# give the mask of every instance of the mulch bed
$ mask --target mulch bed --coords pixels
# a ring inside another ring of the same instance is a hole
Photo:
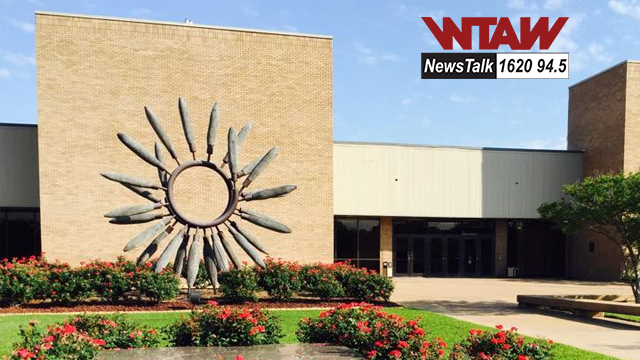
[[[41,313],[95,312],[128,312],[151,311],[169,311],[190,310],[206,304],[206,301],[199,305],[194,305],[185,300],[180,300],[165,302],[158,304],[146,301],[134,300],[136,301],[124,301],[117,304],[113,304],[97,301],[84,302],[71,305],[63,305],[46,302],[26,304],[12,307],[0,307],[0,314]],[[271,299],[262,299],[255,303],[233,304],[223,302],[216,299],[222,305],[233,307],[253,307],[269,309],[290,309],[313,308],[330,308],[345,302],[352,302],[352,300],[342,300],[322,301],[318,299],[310,298],[298,298],[288,301],[279,301]],[[374,304],[386,307],[398,307],[401,305],[391,302],[374,302]]]

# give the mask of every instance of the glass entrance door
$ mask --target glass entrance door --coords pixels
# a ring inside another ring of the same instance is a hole
[[[427,262],[425,248],[426,250],[425,238],[421,236],[398,236],[394,238],[394,252],[395,274],[398,276],[419,276],[424,274]]]
[[[467,236],[431,236],[425,241],[427,257],[426,255],[425,276],[462,276],[470,277],[483,276],[493,276],[493,238],[489,237]]]

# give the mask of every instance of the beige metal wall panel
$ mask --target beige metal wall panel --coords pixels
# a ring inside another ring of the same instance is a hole
[[[486,149],[345,143],[335,143],[334,148],[334,214],[339,215],[390,216],[407,217],[503,218],[538,218],[536,208],[543,202],[560,199],[562,185],[580,180],[582,172],[582,153],[565,152],[488,150]]]
[[[38,161],[37,130],[36,126],[4,125],[0,125],[0,207],[39,207]]]

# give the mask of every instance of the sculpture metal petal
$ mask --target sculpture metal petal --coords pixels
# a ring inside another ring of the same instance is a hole
[[[185,100],[178,98],[178,106],[183,132],[193,159],[181,164],[168,134],[154,113],[148,108],[144,107],[146,118],[160,141],[155,141],[153,154],[132,138],[122,133],[117,134],[120,141],[140,158],[157,169],[159,183],[136,177],[113,172],[100,173],[107,179],[118,182],[150,203],[117,208],[105,214],[113,224],[139,224],[158,220],[126,243],[123,251],[130,251],[153,239],[138,257],[137,264],[141,265],[151,259],[166,238],[179,226],[179,231],[173,236],[159,256],[155,268],[156,272],[162,271],[173,259],[173,271],[179,276],[186,265],[187,281],[190,289],[194,286],[200,259],[204,258],[208,278],[215,290],[218,271],[226,271],[232,266],[240,269],[243,265],[234,247],[219,227],[224,224],[239,246],[259,266],[265,267],[262,253],[267,254],[266,246],[239,223],[244,220],[270,230],[282,233],[292,232],[289,227],[267,216],[251,210],[237,207],[242,200],[248,205],[251,201],[266,200],[284,196],[296,189],[295,185],[285,185],[252,192],[243,192],[245,188],[255,181],[278,154],[279,150],[276,146],[263,156],[240,168],[240,149],[252,128],[252,122],[248,122],[237,134],[231,127],[228,132],[226,152],[221,165],[217,166],[211,158],[219,125],[218,103],[214,104],[210,113],[206,139],[207,143],[206,160],[196,160],[196,142],[191,120]],[[179,174],[193,167],[201,167],[214,171],[223,179],[228,195],[227,204],[223,212],[212,220],[204,221],[195,220],[176,207],[174,184]],[[176,168],[169,168],[163,156],[162,144],[177,164]],[[164,191],[164,195],[160,196],[150,190]],[[230,172],[221,170],[228,163]],[[237,179],[241,177],[246,177],[241,184]],[[168,213],[156,211],[165,208]],[[206,235],[211,231],[211,237]]]

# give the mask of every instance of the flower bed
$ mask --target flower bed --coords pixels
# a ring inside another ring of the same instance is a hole
[[[178,280],[169,270],[155,274],[150,262],[140,267],[129,261],[119,258],[116,262],[94,261],[83,263],[80,267],[72,268],[67,263],[47,262],[44,258],[32,256],[28,258],[5,260],[0,261],[0,301],[5,305],[25,304],[33,300],[49,301],[60,304],[67,304],[85,301],[91,298],[96,298],[113,303],[124,300],[127,294],[135,294],[140,298],[144,298],[157,303],[163,301],[173,299],[178,293]]]
[[[53,359],[86,360],[93,359],[101,349],[120,349],[154,347],[158,345],[159,339],[157,332],[153,329],[144,327],[138,327],[118,315],[109,316],[99,315],[83,315],[74,318],[67,322],[50,326],[43,330],[34,323],[30,323],[27,328],[21,328],[20,333],[22,340],[14,345],[14,349],[9,358],[13,360],[24,359]]]
[[[343,305],[321,313],[318,319],[304,319],[300,322],[297,334],[298,338],[301,342],[314,343],[330,343],[343,345],[356,350],[371,359],[438,359],[445,355],[444,349],[447,345],[440,339],[428,342],[424,330],[418,326],[418,321],[414,320],[405,321],[397,315],[384,312],[381,308],[365,303],[341,304]]]
[[[324,300],[349,298],[361,301],[388,301],[394,289],[392,280],[373,271],[356,268],[346,263],[300,265],[296,262],[290,262],[266,258],[266,270],[256,266],[239,269],[233,269],[220,275],[221,291],[224,299],[238,301],[255,301],[260,290],[266,291],[270,297],[279,300],[288,300],[301,293],[307,294],[318,297]]]
[[[194,310],[189,317],[184,318],[167,328],[167,336],[170,344],[174,346],[245,346],[271,344],[276,344],[283,335],[276,317],[267,311],[259,309],[221,307],[212,302],[202,310]]]
[[[364,303],[341,304],[335,308],[321,313],[318,318],[312,319],[306,318],[301,321],[296,335],[301,342],[312,343],[329,343],[342,345],[356,350],[370,359],[441,359],[446,355],[447,344],[440,338],[428,340],[425,331],[419,327],[419,319],[405,321],[397,315],[387,313],[379,307]],[[527,340],[516,332],[515,328],[505,331],[499,324],[494,331],[470,330],[468,338],[453,346],[449,355],[449,360],[550,360],[554,358],[552,350],[552,341],[543,339]]]
[[[526,341],[524,337],[518,335],[517,330],[514,326],[506,332],[501,325],[497,325],[495,331],[470,330],[468,338],[461,343],[453,347],[453,350],[450,356],[450,360],[538,360],[553,359],[552,350],[552,341],[539,339],[531,341]]]

